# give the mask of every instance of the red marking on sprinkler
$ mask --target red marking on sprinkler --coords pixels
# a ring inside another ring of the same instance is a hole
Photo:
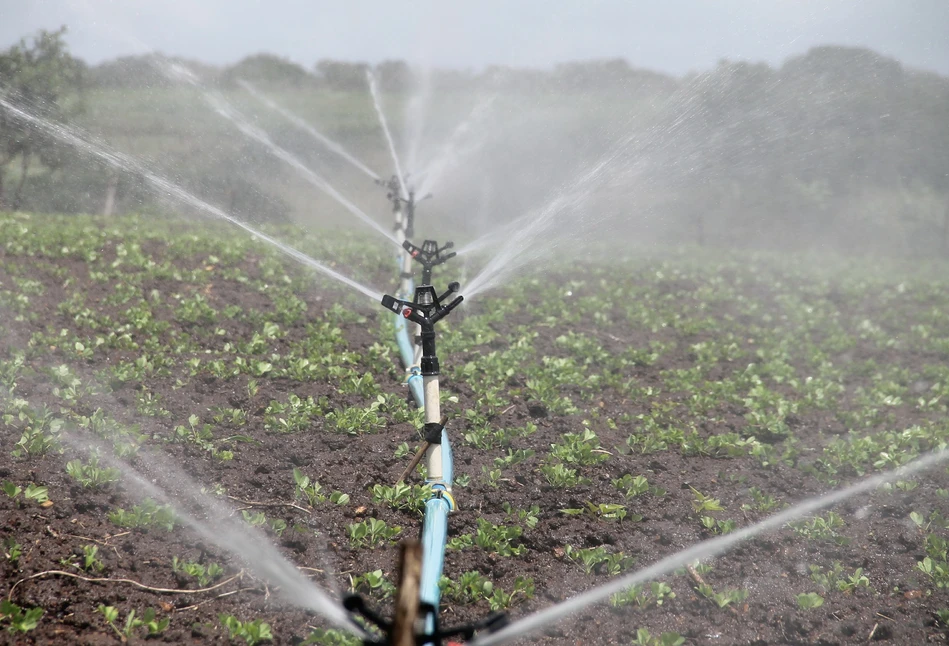
[[[403,317],[408,318],[410,317],[412,313],[412,309],[407,307],[402,310],[402,313]]]
[[[415,250],[411,252],[411,254],[413,258],[418,256],[419,255],[419,251],[417,250]]]

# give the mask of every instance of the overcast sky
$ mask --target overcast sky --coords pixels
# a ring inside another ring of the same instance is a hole
[[[0,48],[5,48],[41,28],[52,29],[68,24],[71,51],[92,64],[121,55],[157,51],[217,64],[233,63],[254,52],[272,52],[310,67],[319,58],[377,62],[386,59],[401,59],[442,67],[479,68],[489,64],[542,67],[569,60],[623,57],[633,65],[676,74],[710,67],[721,58],[766,61],[775,65],[818,44],[864,45],[910,65],[949,75],[949,0],[470,0],[462,3],[455,0],[0,0]]]

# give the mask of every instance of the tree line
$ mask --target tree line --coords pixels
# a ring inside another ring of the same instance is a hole
[[[724,60],[712,69],[678,78],[638,68],[621,59],[565,63],[548,70],[493,67],[478,71],[434,70],[423,75],[403,61],[386,61],[371,67],[385,92],[408,99],[425,84],[441,93],[472,91],[487,84],[503,95],[591,98],[615,106],[617,113],[642,101],[655,107],[641,151],[654,198],[650,207],[663,239],[729,246],[735,244],[767,245],[769,240],[834,241],[841,248],[870,241],[874,248],[899,247],[903,252],[949,255],[949,77],[912,69],[865,48],[817,47],[778,66]],[[126,208],[139,207],[150,199],[141,183],[79,159],[76,152],[4,110],[0,110],[0,209],[97,210],[96,202],[114,208],[116,192],[125,197]],[[0,52],[0,96],[56,123],[81,117],[89,95],[104,91],[169,88],[171,84],[148,56],[125,57],[90,67],[69,52],[63,30],[40,33]],[[263,52],[221,68],[188,61],[207,85],[228,91],[242,78],[267,89],[325,91],[348,95],[365,95],[367,63],[321,59],[310,68]],[[223,166],[201,181],[223,205],[275,218],[289,210],[272,187],[266,190],[252,177]],[[569,134],[608,147],[612,131],[593,119],[574,101],[576,131]]]

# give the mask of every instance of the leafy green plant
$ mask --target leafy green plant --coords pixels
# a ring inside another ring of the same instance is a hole
[[[947,560],[947,552],[949,552],[949,542],[937,535],[930,533],[925,537],[925,549],[927,556],[921,561],[917,562],[917,569],[928,576],[938,588],[949,588],[949,560]]]
[[[682,646],[686,640],[680,634],[673,632],[664,632],[657,636],[653,636],[646,628],[640,628],[636,630],[636,635],[631,643],[636,646]]]
[[[616,607],[635,604],[640,607],[646,607],[652,604],[660,606],[667,600],[673,599],[677,596],[672,590],[671,586],[663,582],[652,582],[647,586],[639,585],[633,586],[611,596],[610,602],[613,607]]]
[[[322,494],[322,487],[318,482],[312,481],[299,469],[294,466],[293,475],[295,486],[295,494],[297,499],[306,499],[310,506],[315,506],[326,499],[326,496]]]
[[[372,488],[372,499],[374,503],[384,504],[393,509],[403,509],[421,513],[424,509],[426,502],[431,496],[431,487],[427,485],[410,485],[400,482],[392,486],[376,484]]]
[[[173,530],[177,520],[171,507],[166,505],[160,505],[151,499],[146,499],[141,504],[133,506],[129,512],[121,508],[108,513],[108,517],[111,522],[119,527],[134,528],[146,528],[151,527],[162,528],[169,532]]]
[[[635,562],[635,558],[626,556],[623,552],[609,553],[604,547],[586,548],[575,548],[567,544],[564,548],[564,557],[578,564],[587,574],[591,574],[595,571],[613,575],[618,574],[632,566]]]
[[[18,566],[19,560],[22,555],[22,546],[18,543],[14,537],[11,536],[4,539],[3,544],[3,555],[5,559],[11,563],[14,567]]]
[[[243,622],[232,615],[220,614],[219,621],[228,631],[230,639],[242,638],[250,646],[254,646],[264,641],[273,641],[273,636],[270,625],[260,619],[256,619],[251,621]]]
[[[544,465],[540,467],[540,471],[551,486],[565,488],[572,487],[583,484],[589,484],[589,479],[579,476],[576,469],[570,468],[562,464],[556,464],[552,465]]]
[[[694,498],[692,502],[693,509],[698,513],[705,512],[710,512],[723,511],[724,509],[721,504],[720,500],[707,496],[703,494],[693,487],[689,487],[693,494]]]
[[[599,440],[595,433],[589,429],[584,429],[581,434],[565,433],[561,439],[561,443],[551,445],[550,455],[566,464],[576,464],[581,466],[594,465],[609,459],[609,453],[601,448]]]
[[[130,610],[126,617],[124,624],[119,625],[119,610],[113,606],[108,606],[100,604],[96,611],[102,614],[108,624],[119,637],[122,642],[130,641],[137,629],[145,627],[147,636],[152,637],[160,635],[169,625],[169,619],[165,618],[160,620],[156,619],[156,611],[151,608],[146,609],[141,616],[137,616],[134,609]]]
[[[395,586],[386,579],[381,568],[361,575],[350,575],[350,586],[353,593],[357,593],[361,592],[374,594],[383,599],[391,597],[395,592]]]
[[[443,576],[440,581],[440,585],[443,596],[458,603],[474,603],[485,599],[492,611],[504,610],[512,606],[517,596],[526,600],[533,598],[535,588],[533,580],[529,578],[519,577],[515,578],[513,589],[508,593],[476,571],[468,571],[460,575],[456,581]]]
[[[721,592],[715,592],[711,585],[705,584],[699,584],[696,589],[700,594],[714,603],[720,608],[724,608],[731,604],[736,604],[740,603],[746,599],[749,591],[741,589],[728,589]]]
[[[816,593],[812,592],[799,594],[796,597],[798,605],[802,610],[815,609],[821,607],[825,599]]]
[[[223,567],[217,563],[212,562],[205,565],[197,562],[189,561],[183,561],[176,556],[172,558],[172,570],[176,575],[187,576],[195,579],[200,587],[205,587],[223,575],[225,571]]]
[[[839,545],[849,544],[850,539],[837,531],[845,525],[842,518],[834,512],[828,512],[825,517],[817,516],[808,520],[796,521],[788,524],[797,534],[811,540],[816,540],[832,542]]]
[[[9,481],[5,481],[2,486],[3,491],[12,499],[16,500],[18,496],[22,493],[25,500],[29,500],[41,504],[48,501],[48,488],[45,486],[40,486],[33,483],[28,484],[25,489],[22,488]]]
[[[665,497],[666,491],[659,487],[649,485],[646,477],[641,475],[635,477],[630,474],[626,474],[621,478],[611,480],[612,486],[618,490],[623,492],[624,497],[628,499],[649,493],[657,497]]]
[[[355,548],[366,547],[374,547],[390,541],[401,532],[401,527],[395,526],[389,526],[383,521],[378,519],[370,518],[364,521],[348,525],[347,530],[351,547]]]
[[[519,522],[524,523],[528,529],[534,528],[537,524],[539,520],[540,508],[538,505],[532,505],[527,509],[518,510],[513,508],[508,502],[504,502],[501,507],[509,517]]]
[[[13,603],[10,600],[4,599],[0,601],[0,623],[5,623],[8,632],[13,634],[29,632],[37,627],[40,619],[44,613],[43,609],[39,607],[25,609]]]
[[[587,500],[585,508],[566,508],[561,510],[562,513],[575,516],[586,514],[598,519],[616,521],[620,521],[627,517],[627,511],[625,506],[613,503],[594,503]],[[642,520],[642,516],[634,513],[630,518],[635,522]]]
[[[264,425],[267,430],[289,433],[299,432],[309,429],[315,418],[323,416],[328,403],[325,397],[321,397],[319,401],[315,401],[311,395],[304,399],[290,392],[286,404],[275,400],[271,401],[264,412]]]
[[[66,473],[77,481],[85,488],[104,488],[118,481],[122,474],[116,467],[99,467],[99,455],[93,452],[85,463],[80,460],[72,460],[66,463]]]

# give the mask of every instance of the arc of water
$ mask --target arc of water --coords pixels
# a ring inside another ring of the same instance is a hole
[[[716,538],[704,541],[662,559],[652,565],[626,576],[619,577],[610,582],[516,621],[496,633],[474,640],[471,646],[490,646],[504,644],[547,627],[593,604],[606,600],[613,594],[635,585],[647,582],[697,561],[721,555],[739,543],[767,531],[777,529],[792,521],[876,488],[886,483],[903,478],[932,467],[949,459],[949,449],[943,449],[924,456],[902,467],[870,477],[843,489],[804,501],[755,524]]]
[[[231,122],[246,136],[259,142],[273,155],[288,164],[312,185],[327,194],[338,202],[359,219],[398,246],[398,242],[393,235],[340,193],[325,179],[307,166],[293,154],[273,142],[267,133],[255,126],[235,108],[219,93],[206,90],[202,88],[196,76],[186,66],[176,63],[161,63],[159,68],[169,79],[184,81],[197,89],[201,94],[203,99],[220,115]]]
[[[96,439],[81,438],[68,433],[64,439],[75,448],[92,445],[106,463],[119,469],[125,477],[134,484],[134,489],[141,495],[171,506],[177,519],[207,540],[238,558],[246,560],[253,571],[282,589],[283,595],[295,605],[312,610],[337,626],[361,637],[367,635],[350,617],[346,610],[323,589],[305,577],[262,536],[250,527],[233,520],[234,511],[225,504],[206,495],[199,495],[200,487],[171,462],[152,459],[148,464],[159,465],[162,474],[144,474],[126,462],[111,455],[111,450]],[[207,518],[205,522],[200,521],[182,509],[183,504],[191,505]],[[152,479],[152,475],[161,475],[158,479]]]
[[[465,294],[469,299],[479,293],[498,286],[505,277],[556,249],[561,244],[576,240],[580,224],[588,224],[604,219],[606,215],[586,213],[580,216],[579,206],[604,182],[623,170],[638,177],[645,176],[650,167],[648,154],[660,151],[669,146],[668,138],[683,133],[692,118],[702,111],[701,98],[709,90],[710,77],[704,76],[681,87],[669,98],[671,118],[669,122],[651,127],[644,133],[631,132],[621,137],[598,161],[556,193],[555,197],[542,207],[519,216],[500,231],[488,232],[457,251],[462,256],[495,243],[497,247],[488,262],[466,287]],[[562,224],[563,216],[567,213],[575,215],[576,219],[572,226]],[[619,162],[623,159],[632,159],[631,164],[621,166]]]
[[[423,178],[418,188],[418,193],[423,195],[432,191],[435,185],[444,175],[458,164],[461,159],[475,153],[483,146],[483,141],[469,141],[465,145],[465,140],[476,126],[485,118],[494,102],[496,97],[492,95],[480,99],[471,110],[466,118],[455,127],[445,142],[431,160],[423,166],[423,170],[419,173]]]
[[[402,194],[402,199],[408,199],[409,195],[393,140],[382,108],[377,86],[375,79],[370,69],[367,68],[366,73],[367,80],[374,106],[382,128],[396,172]]]
[[[241,79],[237,83],[256,99],[285,118],[294,125],[307,133],[372,179],[379,180],[380,176],[351,154],[340,144],[321,133],[301,118],[265,95],[249,82]]]
[[[318,262],[297,249],[278,240],[258,230],[219,208],[200,199],[169,180],[149,170],[130,157],[83,136],[73,128],[62,124],[55,124],[35,116],[10,103],[0,96],[0,105],[9,112],[71,145],[96,156],[119,170],[136,173],[145,179],[158,193],[226,221],[265,241],[295,260],[358,291],[377,302],[382,298],[382,292],[365,286]]]

